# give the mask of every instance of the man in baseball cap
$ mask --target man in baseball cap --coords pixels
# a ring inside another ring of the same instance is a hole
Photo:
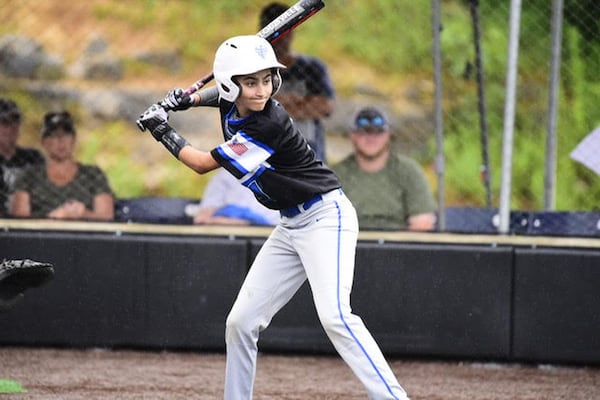
[[[25,148],[18,145],[23,117],[19,108],[13,100],[6,98],[0,98],[0,217],[8,215],[8,196],[18,178],[29,165],[44,164],[44,158],[39,150],[32,148]]]
[[[390,230],[404,230],[427,231],[434,228],[436,218],[434,198],[423,170],[417,162],[407,157],[390,152],[392,136],[387,116],[381,108],[371,106],[359,109],[352,119],[350,131],[350,138],[355,151],[333,167],[341,181],[344,190],[355,206],[361,229]]]

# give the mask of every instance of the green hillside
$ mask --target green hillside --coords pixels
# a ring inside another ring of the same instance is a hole
[[[78,58],[90,34],[100,33],[110,42],[112,51],[124,61],[125,78],[116,84],[121,88],[167,88],[187,85],[210,70],[214,50],[225,37],[256,32],[259,9],[269,1],[247,0],[225,1],[199,0],[143,0],[131,1],[105,0],[65,3],[59,0],[23,1],[0,0],[0,34],[19,33],[34,37],[49,53],[60,54],[67,64]],[[341,102],[369,92],[399,114],[416,105],[425,113],[432,113],[433,97],[431,2],[402,0],[328,0],[326,8],[297,29],[296,50],[319,56],[329,65]],[[600,9],[591,1],[566,1],[558,128],[558,174],[557,205],[559,209],[596,209],[600,186],[594,173],[570,160],[568,154],[584,136],[600,123],[597,106],[600,102],[600,34],[597,26],[587,19]],[[466,68],[473,60],[473,28],[468,1],[442,1],[442,30],[446,204],[482,205],[486,197],[479,176],[481,152],[476,78]],[[551,2],[535,0],[523,5],[519,73],[512,208],[539,209],[542,205],[548,81],[548,64],[551,40]],[[151,152],[152,160],[132,161],[133,147],[140,146],[140,136],[130,121],[113,121],[106,124],[85,126],[80,155],[86,160],[99,162],[107,171],[117,194],[126,197],[149,194],[198,197],[205,180],[186,170],[167,154]],[[483,53],[492,180],[495,203],[499,194],[509,5],[494,6],[481,1],[481,44]],[[182,61],[177,71],[138,62],[131,55],[142,51],[175,52]],[[26,115],[39,115],[45,110],[18,82],[0,80],[7,94],[16,97],[25,108]],[[425,146],[412,154],[426,167],[434,189],[436,184],[433,162],[435,155],[435,139],[431,120]],[[25,131],[36,132],[35,118],[27,118]],[[68,84],[83,86],[91,83],[74,81]],[[35,144],[35,134],[25,140]]]

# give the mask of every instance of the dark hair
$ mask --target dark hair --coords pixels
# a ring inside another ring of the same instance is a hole
[[[0,98],[0,124],[7,125],[20,124],[22,120],[22,115],[18,107],[15,102],[9,99],[4,98]]]
[[[61,130],[67,133],[74,134],[76,133],[74,126],[73,120],[69,112],[65,111],[58,112],[50,112],[46,113],[43,120],[43,124],[41,130],[41,135],[43,138],[50,135],[57,130]]]
[[[262,8],[260,16],[260,27],[261,29],[265,27],[273,20],[285,12],[289,7],[283,3],[279,2],[273,2]]]

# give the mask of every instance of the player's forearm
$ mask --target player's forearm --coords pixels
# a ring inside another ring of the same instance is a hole
[[[219,103],[219,96],[217,87],[215,86],[209,88],[203,89],[198,92],[192,96],[194,106],[199,106],[218,107]]]
[[[210,153],[208,152],[196,149],[189,144],[181,149],[178,155],[178,159],[184,164],[199,174],[203,174],[212,171],[220,166]]]

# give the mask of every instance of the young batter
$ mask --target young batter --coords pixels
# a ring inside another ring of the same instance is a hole
[[[225,142],[208,152],[195,149],[167,124],[168,115],[162,107],[154,105],[141,116],[137,124],[146,129],[184,164],[201,174],[223,167],[249,189],[264,206],[281,211],[281,219],[261,249],[250,269],[226,322],[226,374],[224,396],[226,400],[251,400],[255,378],[259,333],[268,326],[272,318],[292,297],[308,278],[320,322],[337,351],[364,385],[371,399],[407,399],[406,393],[399,384],[376,343],[359,317],[352,313],[350,303],[358,225],[355,210],[344,194],[336,175],[319,161],[283,107],[271,98],[282,85],[278,68],[286,68],[278,62],[269,42],[257,36],[239,36],[228,39],[217,49],[213,69],[217,85],[190,96],[184,95],[182,88],[172,90],[165,100],[170,109],[183,110],[193,106],[219,106]]]

